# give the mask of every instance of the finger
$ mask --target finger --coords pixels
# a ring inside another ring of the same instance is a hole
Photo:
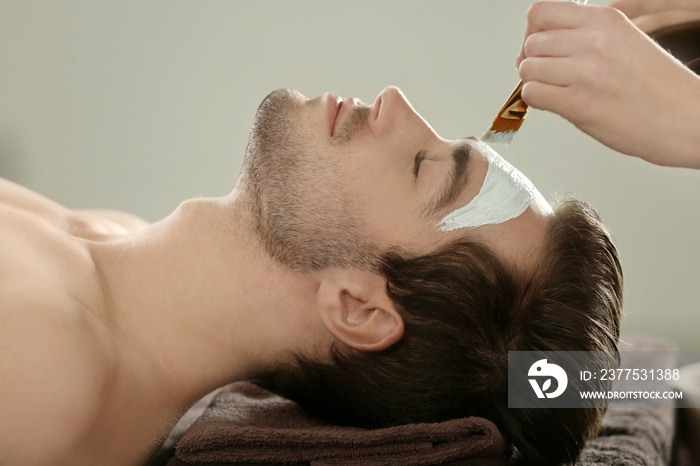
[[[584,40],[578,32],[580,30],[570,30],[553,30],[534,33],[527,38],[523,44],[524,58],[529,57],[563,57],[573,55],[580,50],[581,44]]]
[[[539,1],[530,6],[527,13],[527,24],[523,40],[520,51],[516,60],[516,69],[525,57],[524,46],[529,36],[537,32],[559,29],[572,29],[582,27],[589,19],[590,13],[590,9],[595,7],[585,5],[581,5],[571,2],[559,2]]]
[[[570,99],[570,87],[554,85],[536,81],[532,81],[524,84],[521,93],[523,100],[531,107],[559,114],[565,118],[569,119],[568,103]]]
[[[575,64],[569,58],[538,57],[532,58],[528,57],[522,62],[519,69],[519,74],[522,81],[526,84],[532,81],[559,86],[570,86],[574,81],[576,71],[574,70]]]
[[[528,25],[526,29],[526,36],[532,33],[546,30],[557,29],[572,29],[581,27],[588,23],[591,10],[598,7],[590,5],[583,5],[572,2],[562,2],[540,1],[530,6],[527,13],[527,19]]]

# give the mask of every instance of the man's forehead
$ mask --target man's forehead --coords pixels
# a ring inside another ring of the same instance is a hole
[[[487,162],[488,166],[484,180],[476,196],[467,203],[445,216],[440,223],[440,228],[443,232],[461,228],[474,228],[485,225],[502,223],[519,216],[529,207],[534,204],[542,208],[542,203],[548,205],[534,185],[527,177],[487,145],[477,141],[480,152]],[[474,151],[473,145],[470,151]]]

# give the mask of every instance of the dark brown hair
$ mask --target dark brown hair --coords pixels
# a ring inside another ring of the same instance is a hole
[[[401,340],[382,352],[361,352],[336,343],[331,349],[330,362],[313,361],[300,355],[258,383],[299,403],[310,413],[338,424],[375,428],[418,422],[435,422],[467,416],[479,416],[492,420],[528,460],[543,463],[576,462],[586,441],[597,433],[605,410],[601,408],[558,409],[509,409],[507,398],[508,351],[617,351],[622,299],[622,273],[617,251],[596,213],[587,203],[570,199],[556,206],[535,276],[520,277],[516,269],[505,264],[483,244],[462,239],[428,256],[407,257],[393,250],[384,255],[381,267],[389,294],[404,319],[405,331]]]

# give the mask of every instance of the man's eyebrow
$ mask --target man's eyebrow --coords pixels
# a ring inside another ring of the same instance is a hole
[[[468,180],[468,172],[466,168],[472,152],[473,145],[467,142],[463,142],[454,148],[451,154],[452,163],[449,172],[448,179],[440,193],[431,200],[426,206],[424,210],[425,214],[429,216],[434,216],[452,205],[462,191]],[[465,138],[469,140],[474,138]]]

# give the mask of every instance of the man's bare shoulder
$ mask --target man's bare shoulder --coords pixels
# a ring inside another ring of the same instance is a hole
[[[40,194],[8,180],[0,178],[0,204],[29,213],[33,214],[49,222],[70,232],[81,233],[88,232],[109,234],[129,232],[148,226],[148,222],[137,216],[129,213],[110,209],[94,209],[72,210],[65,207]]]
[[[47,464],[70,464],[88,438],[100,412],[100,400],[109,386],[112,369],[110,358],[106,353],[89,315],[69,296],[59,291],[17,288],[0,290],[0,410],[3,414],[0,420],[0,464],[42,465]]]
[[[87,210],[80,210],[76,211],[77,214],[102,220],[111,222],[128,231],[133,231],[147,227],[150,223],[143,219],[135,215],[126,212],[109,209],[91,209]]]

